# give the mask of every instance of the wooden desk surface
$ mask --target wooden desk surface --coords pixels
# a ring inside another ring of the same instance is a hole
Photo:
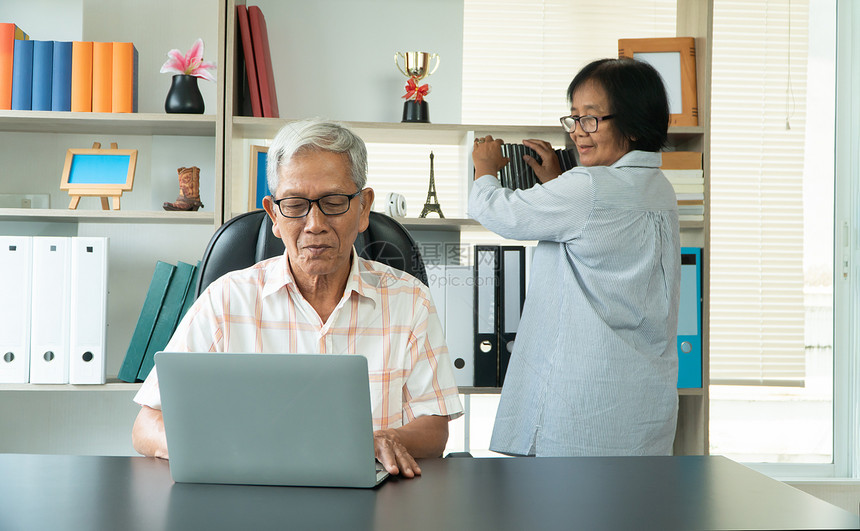
[[[524,458],[446,459],[422,460],[423,477],[411,480],[391,478],[375,490],[178,484],[171,482],[168,462],[149,458],[0,454],[0,529],[20,530],[41,529],[130,530],[304,529],[411,530],[436,529],[493,530],[518,529],[663,529],[860,529],[859,517],[722,457]]]

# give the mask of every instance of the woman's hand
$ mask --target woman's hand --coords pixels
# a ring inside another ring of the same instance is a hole
[[[473,152],[472,156],[475,172],[474,178],[476,179],[484,175],[496,175],[511,159],[502,156],[501,149],[503,142],[501,139],[494,139],[491,135],[486,135],[488,136],[476,138],[474,142]]]
[[[524,154],[523,159],[533,170],[536,176],[541,183],[545,183],[558,177],[562,172],[552,145],[546,141],[535,139],[523,140],[524,145],[534,150],[541,158],[542,162],[538,164],[537,160],[530,156]]]

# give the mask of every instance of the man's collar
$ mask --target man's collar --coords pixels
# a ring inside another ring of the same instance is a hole
[[[285,249],[282,260],[273,261],[271,265],[267,267],[265,279],[261,296],[265,297],[291,284],[298,288],[290,271],[289,258]],[[363,279],[361,273],[363,265],[354,247],[351,252],[351,266],[344,293],[356,292],[358,295],[369,298],[375,302],[379,301],[379,289]]]

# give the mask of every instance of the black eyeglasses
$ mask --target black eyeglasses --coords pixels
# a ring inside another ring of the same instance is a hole
[[[322,213],[330,216],[344,214],[349,210],[351,200],[360,194],[360,190],[353,194],[328,194],[313,200],[301,197],[287,197],[279,199],[272,199],[274,204],[278,206],[282,215],[288,218],[301,218],[308,215],[314,203],[316,203]]]
[[[608,115],[601,117],[590,115],[583,116],[564,116],[560,118],[561,125],[566,132],[570,133],[575,131],[577,123],[578,122],[583,132],[588,133],[593,133],[597,131],[599,122],[602,121],[612,119],[615,115]]]

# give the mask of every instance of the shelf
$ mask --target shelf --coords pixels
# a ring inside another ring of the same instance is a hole
[[[109,211],[95,210],[30,209],[14,208],[0,208],[0,221],[37,221],[119,223],[161,223],[214,224],[214,212],[205,212],[131,211],[113,210]]]
[[[140,388],[143,382],[133,383],[129,383],[121,381],[117,379],[108,379],[107,383],[98,385],[47,384],[0,384],[0,392],[7,391],[57,392],[84,391],[121,391],[125,392],[136,391]]]
[[[0,132],[64,133],[71,134],[90,134],[157,135],[202,136],[214,137],[216,133],[216,119],[214,115],[163,114],[153,113],[93,113],[37,111],[0,111]]]
[[[464,228],[485,229],[477,220],[466,218],[398,218],[396,219],[409,230],[431,230],[457,232]]]
[[[364,140],[369,143],[426,144],[441,144],[452,145],[462,143],[467,133],[474,131],[479,136],[489,134],[510,142],[518,142],[526,138],[551,138],[560,137],[561,127],[557,125],[542,126],[526,125],[455,124],[370,122],[342,122],[351,128]],[[233,117],[234,135],[244,138],[263,138],[272,139],[282,126],[292,120],[269,118]],[[668,131],[673,140],[683,140],[701,135],[705,132],[702,126],[692,127],[673,127]]]

